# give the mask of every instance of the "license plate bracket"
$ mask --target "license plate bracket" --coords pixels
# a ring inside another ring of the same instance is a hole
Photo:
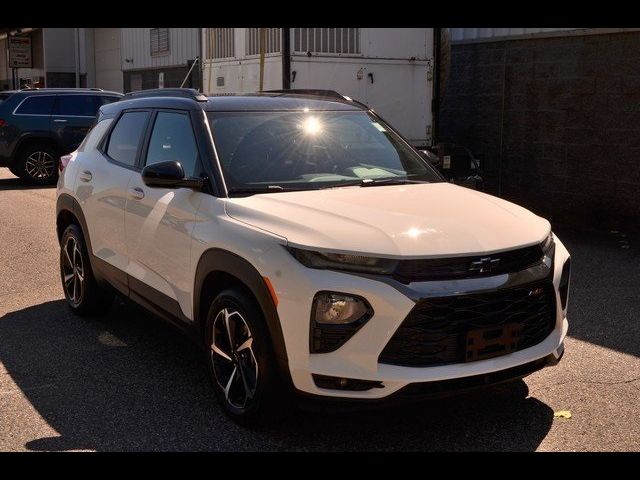
[[[507,354],[517,350],[521,328],[520,324],[513,323],[504,325],[471,330],[467,331],[465,347],[466,348],[465,361],[469,362],[491,358]]]

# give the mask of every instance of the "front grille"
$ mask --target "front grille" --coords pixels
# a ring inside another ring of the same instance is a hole
[[[483,293],[428,299],[418,302],[402,323],[382,352],[379,358],[379,363],[416,367],[443,365],[488,358],[527,348],[539,343],[552,332],[555,322],[555,297],[552,282],[547,280],[513,288]],[[469,339],[482,329],[503,331],[513,336],[505,348],[488,345],[484,351],[476,350],[473,356],[469,354]]]
[[[535,245],[527,247],[488,255],[432,259],[401,260],[393,273],[395,278],[405,283],[418,281],[439,280],[484,277],[523,270],[541,261],[543,257],[542,245]],[[474,268],[473,263],[484,259],[490,259],[486,268]]]

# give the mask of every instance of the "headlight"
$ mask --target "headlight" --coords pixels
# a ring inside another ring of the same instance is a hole
[[[555,246],[553,233],[550,233],[543,243],[540,245],[543,253],[542,261],[548,268],[552,267],[554,256],[555,250]]]
[[[553,233],[550,233],[543,243],[541,245],[543,253],[547,253],[551,251],[554,246],[554,238]]]
[[[304,265],[310,268],[342,270],[379,274],[392,274],[396,267],[399,261],[389,259],[348,254],[343,254],[304,250],[287,246],[287,250],[299,261]]]
[[[342,324],[350,324],[358,321],[371,314],[371,310],[364,300],[357,297],[344,294],[329,292],[320,292],[315,296],[313,304],[313,317],[316,323],[321,324],[329,324],[333,325]]]

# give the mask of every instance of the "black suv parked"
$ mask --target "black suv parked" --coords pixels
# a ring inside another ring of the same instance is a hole
[[[92,124],[100,106],[119,100],[122,94],[95,89],[27,89],[23,90],[0,92],[0,166],[8,167],[15,175],[32,184],[51,184],[57,181],[59,157],[73,151],[79,146]]]

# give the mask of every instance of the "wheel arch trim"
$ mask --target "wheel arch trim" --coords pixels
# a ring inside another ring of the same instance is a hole
[[[204,320],[202,317],[205,312],[201,307],[201,300],[203,287],[207,278],[211,273],[220,272],[235,277],[243,283],[256,299],[264,315],[276,358],[281,368],[287,365],[287,357],[286,348],[277,309],[270,292],[262,276],[258,271],[249,261],[234,253],[220,248],[211,248],[203,253],[198,262],[194,285],[193,318],[201,328]]]
[[[73,196],[63,193],[58,196],[56,203],[56,227],[58,230],[58,219],[63,212],[66,211],[72,214],[78,221],[83,234],[84,240],[87,246],[88,252],[91,256],[93,252],[91,245],[91,241],[88,232],[88,228],[81,208],[77,200]],[[57,230],[59,242],[62,236],[62,231]]]
[[[32,143],[36,144],[39,142],[48,143],[59,153],[61,153],[63,149],[61,148],[59,140],[52,134],[45,132],[26,132],[16,139],[15,147],[13,149],[14,154],[11,158],[11,166],[14,166],[19,161],[19,152],[26,146]],[[55,159],[57,162],[57,155]]]

